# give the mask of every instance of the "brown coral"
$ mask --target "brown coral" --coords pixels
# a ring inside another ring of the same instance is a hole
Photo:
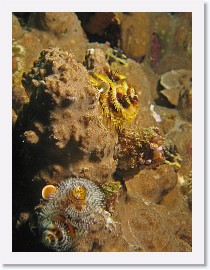
[[[57,12],[55,13],[52,12],[48,13],[34,13],[28,14],[29,18],[29,25],[31,28],[29,32],[27,28],[22,28],[17,18],[13,14],[13,86],[13,109],[18,113],[20,112],[24,104],[28,103],[28,97],[21,83],[21,79],[23,72],[31,67],[34,61],[39,55],[40,51],[51,46],[58,46],[64,50],[71,50],[77,59],[81,62],[84,60],[87,39],[81,27],[80,22],[75,14],[76,13],[61,13]],[[81,43],[79,48],[77,44],[79,40]]]
[[[140,171],[137,175],[135,175],[133,179],[129,181],[126,181],[126,185],[128,193],[128,195],[136,198],[140,197],[145,201],[149,203],[158,203],[162,200],[164,196],[170,192],[175,186],[177,183],[177,175],[173,167],[169,166],[165,164],[163,164],[154,170],[144,170]]]
[[[33,177],[40,177],[51,183],[59,181],[67,176],[75,176],[91,178],[98,183],[106,181],[115,171],[116,164],[113,158],[113,149],[117,138],[114,131],[110,133],[103,124],[102,119],[98,116],[101,109],[98,100],[98,92],[90,83],[88,74],[86,70],[82,65],[77,63],[71,53],[61,51],[57,47],[42,51],[39,59],[34,63],[34,67],[23,76],[23,83],[30,97],[30,101],[17,125],[18,136],[25,136],[23,150],[25,157],[29,155],[38,169]],[[99,166],[94,166],[96,161]],[[97,129],[97,133],[93,131]],[[97,140],[98,144],[94,144]],[[38,158],[42,155],[42,159]],[[30,167],[26,170],[30,171]]]
[[[150,33],[151,21],[151,17],[150,13],[138,13],[132,12],[130,13],[121,13],[117,14],[120,20],[120,25],[122,30],[121,35],[122,48],[126,55],[131,58],[135,59],[139,62],[147,55],[150,42]],[[136,24],[138,24],[138,27],[136,27]]]
[[[109,25],[114,24],[119,24],[120,22],[116,15],[114,13],[110,12],[98,12],[89,17],[88,23],[84,26],[87,32],[94,34],[103,35],[105,30]]]
[[[170,103],[176,106],[178,106],[179,102],[184,103],[182,100],[183,100],[183,96],[188,96],[189,98],[188,103],[186,100],[186,102],[190,107],[192,105],[192,101],[190,100],[192,93],[191,85],[192,81],[192,72],[187,70],[173,70],[171,71],[166,73],[161,76],[161,80],[160,82],[161,84],[164,88],[164,90],[161,90],[160,93],[167,97]],[[183,108],[187,105],[182,105]]]
[[[181,208],[179,212],[172,212],[168,211],[167,207],[156,205],[146,204],[139,198],[128,197],[124,204],[118,205],[119,216],[121,223],[122,233],[123,237],[128,244],[128,250],[133,251],[150,252],[154,251],[159,252],[191,251],[191,233],[190,226],[191,220],[187,212]],[[129,213],[129,218],[127,218],[127,213]]]

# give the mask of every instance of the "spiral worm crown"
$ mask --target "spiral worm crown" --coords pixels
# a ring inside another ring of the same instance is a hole
[[[98,207],[103,206],[103,201],[104,195],[96,185],[92,182],[82,178],[76,179],[70,178],[65,181],[61,182],[57,188],[56,192],[50,196],[49,200],[49,204],[54,204],[58,206],[61,204],[65,206],[64,213],[74,218],[78,218],[82,215],[86,215]]]
[[[104,210],[104,206],[103,202],[104,196],[97,185],[90,181],[82,178],[69,178],[59,184],[47,198],[44,204],[38,212],[38,225],[41,241],[47,248],[59,251],[67,251],[71,250],[78,238],[83,237],[87,234],[91,224],[97,224],[98,215],[104,217],[104,222],[106,225],[107,220],[110,220],[109,216],[110,214]]]

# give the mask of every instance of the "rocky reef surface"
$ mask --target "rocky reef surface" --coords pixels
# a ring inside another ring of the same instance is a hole
[[[192,141],[191,137],[192,125],[191,22],[191,14],[186,13],[16,13],[13,16],[13,59],[12,63],[13,83],[13,251],[137,251],[141,252],[168,251],[192,251]]]

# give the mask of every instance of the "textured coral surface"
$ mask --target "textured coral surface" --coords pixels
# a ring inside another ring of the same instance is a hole
[[[167,252],[187,252],[192,250],[192,122],[192,75],[191,71],[192,41],[191,13],[67,13],[13,13],[12,32],[13,36],[12,51],[13,106],[12,110],[13,142],[13,251],[80,251]]]

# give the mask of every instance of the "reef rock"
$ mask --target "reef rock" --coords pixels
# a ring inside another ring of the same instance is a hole
[[[177,252],[191,251],[191,233],[190,226],[191,220],[188,214],[185,213],[183,209],[175,213],[169,211],[166,207],[157,205],[146,204],[139,198],[128,197],[126,199],[124,204],[118,205],[119,219],[121,223],[122,237],[128,244],[128,251],[153,252],[151,251],[160,252],[172,252],[179,251]]]
[[[13,15],[12,35],[13,37],[13,109],[18,113],[28,101],[28,97],[21,83],[22,74],[32,66],[34,60],[38,57],[40,52],[45,48],[58,46],[64,50],[71,50],[74,54],[77,61],[82,62],[84,59],[87,40],[85,34],[75,13],[66,13],[51,12],[49,13],[30,13],[29,19],[28,28],[21,26],[16,16]],[[80,46],[77,45],[79,41]]]
[[[149,13],[135,13],[129,12],[131,13],[116,13],[119,17],[121,29],[122,48],[126,55],[133,59],[138,60],[136,61],[141,62],[144,58],[148,52],[149,44],[150,44],[151,14]],[[138,24],[138,27],[135,27],[135,24]]]
[[[144,199],[146,202],[153,203],[159,203],[166,194],[167,194],[173,189],[177,182],[177,175],[172,167],[165,164],[164,164],[154,170],[150,170],[150,172],[147,171],[149,170],[143,170],[138,173],[132,180],[128,181],[126,181],[126,185],[128,193],[130,196],[138,198],[140,197]]]
[[[192,95],[191,85],[192,81],[192,75],[191,71],[183,70],[173,70],[171,71],[166,73],[161,76],[161,79],[160,83],[164,88],[165,89],[160,91],[169,101],[172,105],[178,106],[180,97],[180,95],[183,96],[186,91],[190,93],[187,95]]]
[[[48,183],[55,183],[72,176],[90,179],[96,183],[102,183],[110,179],[116,168],[116,163],[113,158],[113,152],[114,146],[117,141],[117,136],[115,130],[111,131],[103,124],[102,111],[98,99],[98,92],[91,84],[86,69],[75,61],[73,54],[62,51],[57,48],[53,48],[42,51],[39,59],[34,63],[34,67],[23,75],[23,84],[30,98],[29,104],[24,109],[18,120],[16,127],[16,131],[19,137],[23,138],[22,151],[22,163],[26,163],[26,159],[30,158],[30,166],[25,168],[31,178],[39,178],[43,179]],[[31,165],[34,169],[31,176]]]

